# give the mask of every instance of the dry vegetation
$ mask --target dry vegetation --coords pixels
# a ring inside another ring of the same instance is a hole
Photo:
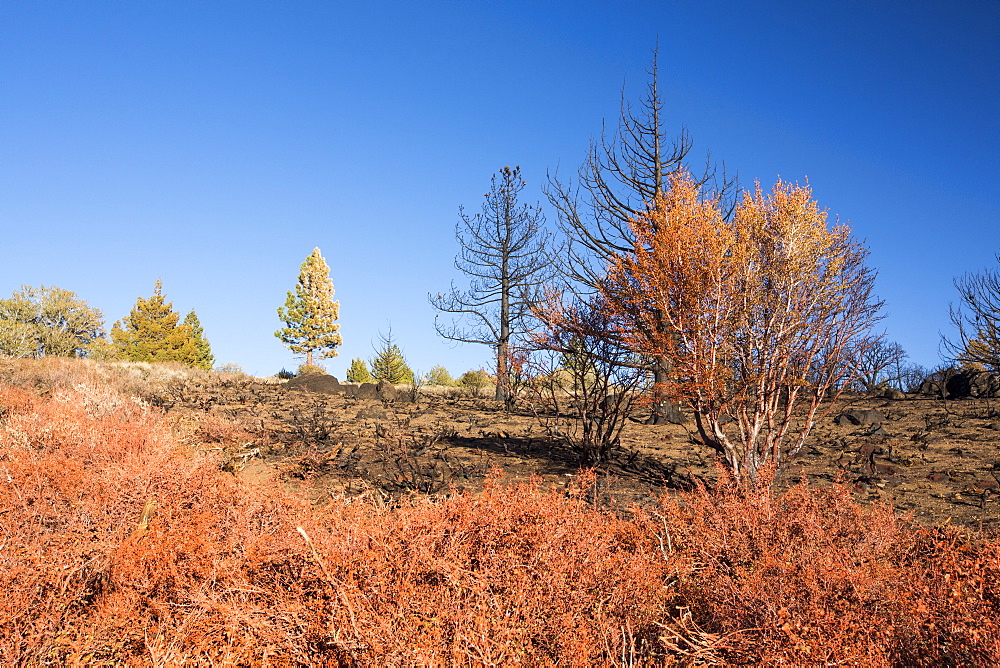
[[[614,465],[582,475],[557,444],[558,416],[507,415],[483,399],[444,396],[393,404],[287,391],[240,376],[193,373],[178,367],[98,364],[74,359],[0,361],[0,629],[0,663],[330,665],[700,665],[718,663],[893,665],[995,665],[1000,657],[1000,547],[990,528],[997,507],[986,485],[972,503],[962,490],[989,479],[998,444],[989,405],[910,401],[882,407],[886,434],[830,422],[815,435],[796,464],[800,485],[784,478],[758,489],[733,485],[707,461],[708,453],[679,426],[628,426]],[[917,525],[874,497],[893,493],[927,513]],[[955,514],[972,528],[941,522]]]

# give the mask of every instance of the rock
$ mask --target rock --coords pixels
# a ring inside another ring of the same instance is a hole
[[[881,446],[869,443],[862,446],[859,450],[860,457],[865,458],[869,458],[875,455],[885,455],[885,449]]]
[[[876,473],[893,476],[901,473],[901,469],[896,467],[891,464],[885,463],[875,463],[875,469]]]
[[[291,391],[307,391],[324,394],[339,394],[343,393],[343,389],[337,378],[331,375],[323,374],[309,374],[289,379],[285,385],[285,389]]]
[[[399,393],[395,386],[382,379],[376,386],[376,390],[380,399],[387,401],[395,401],[399,397]]]
[[[894,388],[887,388],[881,393],[881,397],[887,399],[895,401],[902,400],[906,398],[905,393],[898,389]]]
[[[845,412],[835,418],[835,423],[842,426],[847,425],[880,425],[885,419],[881,412],[872,409],[866,410],[854,409]]]
[[[938,381],[930,379],[925,379],[920,385],[917,391],[920,395],[939,396],[941,392],[941,386]]]
[[[933,472],[927,476],[927,479],[932,482],[939,482],[947,480],[948,476],[944,473],[938,472]]]
[[[376,385],[371,383],[362,383],[357,389],[353,395],[360,399],[375,399],[379,398]]]
[[[1000,396],[1000,379],[997,375],[982,371],[971,369],[963,369],[950,377],[946,384],[946,391],[949,399],[954,399],[988,397],[995,397]]]

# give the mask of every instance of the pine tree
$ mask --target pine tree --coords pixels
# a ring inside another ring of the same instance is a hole
[[[532,330],[536,323],[531,311],[539,300],[541,289],[553,279],[554,263],[552,257],[559,252],[551,248],[544,230],[544,217],[539,207],[520,203],[519,195],[526,186],[519,168],[506,166],[494,175],[480,214],[469,216],[460,207],[460,222],[455,230],[460,250],[454,266],[469,277],[469,289],[461,289],[453,284],[448,294],[429,295],[430,303],[436,308],[455,317],[449,324],[434,322],[438,334],[453,341],[486,344],[495,350],[497,381],[494,396],[512,408],[512,347]]]
[[[383,380],[392,384],[409,384],[413,382],[414,376],[399,347],[394,343],[391,328],[386,336],[380,333],[381,347],[375,350],[376,355],[371,361],[371,374],[374,380],[379,381]]]
[[[114,324],[111,331],[111,338],[120,358],[133,361],[153,362],[174,361],[195,365],[198,360],[198,351],[191,327],[185,324],[178,324],[180,315],[172,309],[172,303],[166,302],[162,290],[162,281],[157,280],[153,295],[148,299],[139,298],[128,316]]]
[[[207,370],[211,370],[216,359],[212,353],[210,343],[204,335],[204,330],[196,313],[193,310],[188,313],[183,322],[183,324],[191,329],[191,333],[197,353],[196,361],[194,362],[194,366]]]
[[[365,383],[372,382],[372,377],[370,373],[366,361],[360,358],[354,358],[351,363],[350,367],[348,368],[346,378],[348,382],[359,383]]]
[[[293,353],[306,355],[306,366],[312,366],[314,352],[322,358],[338,356],[337,347],[343,343],[339,330],[339,302],[333,300],[334,288],[329,275],[329,268],[317,247],[303,262],[294,292],[288,292],[285,306],[278,309],[279,318],[285,323],[285,327],[275,332],[275,336],[288,346]]]

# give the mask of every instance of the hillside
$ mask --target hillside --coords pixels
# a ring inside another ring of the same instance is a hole
[[[812,447],[772,489],[731,486],[681,426],[629,425],[614,465],[583,473],[557,441],[555,416],[507,415],[489,400],[448,395],[387,402],[296,390],[236,375],[192,372],[178,366],[116,365],[49,359],[0,362],[0,515],[3,531],[0,572],[11,585],[0,590],[0,661],[6,665],[66,663],[317,665],[509,664],[552,665],[702,665],[708,663],[862,663],[866,665],[990,665],[1000,657],[1000,555],[992,481],[998,445],[989,403],[859,399],[850,409],[875,408],[884,415],[881,434],[866,425],[835,425],[840,406],[821,424]]]

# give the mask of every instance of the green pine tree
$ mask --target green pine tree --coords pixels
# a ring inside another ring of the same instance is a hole
[[[333,300],[334,288],[329,275],[329,268],[322,256],[319,248],[315,248],[302,264],[294,293],[288,292],[284,307],[278,307],[278,317],[285,323],[285,327],[275,332],[275,336],[288,346],[293,353],[306,355],[306,366],[312,366],[314,352],[322,358],[338,356],[337,347],[343,343],[339,330],[339,302]]]
[[[184,325],[190,328],[192,337],[197,351],[194,366],[206,370],[211,370],[216,359],[212,353],[210,344],[204,334],[204,330],[196,313],[193,310],[188,313],[183,322]]]
[[[195,365],[198,360],[198,351],[191,327],[185,324],[178,324],[180,315],[172,309],[172,303],[166,302],[162,290],[162,281],[157,280],[153,295],[148,299],[138,298],[128,317],[114,323],[110,336],[120,358],[133,361],[154,362],[175,361]]]
[[[400,349],[394,342],[391,327],[387,335],[380,335],[381,347],[376,349],[376,355],[371,361],[371,375],[375,381],[385,381],[392,384],[413,384],[414,376]]]
[[[365,360],[358,358],[353,358],[350,366],[347,371],[346,378],[348,382],[361,383],[372,382],[372,378]]]

